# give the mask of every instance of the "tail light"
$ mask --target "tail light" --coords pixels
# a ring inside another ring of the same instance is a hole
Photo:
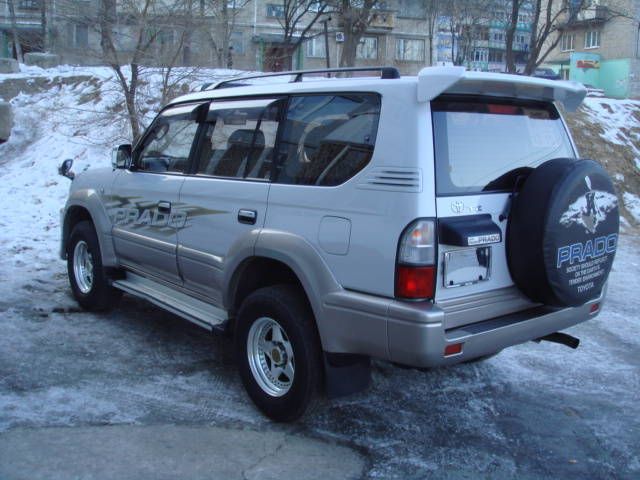
[[[413,299],[433,299],[435,290],[437,268],[436,267],[436,245],[435,224],[434,220],[428,220],[420,219],[410,224],[403,233],[400,239],[397,259],[396,272],[395,294],[396,298]]]

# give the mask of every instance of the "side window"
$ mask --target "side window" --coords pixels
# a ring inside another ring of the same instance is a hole
[[[372,157],[377,131],[380,109],[380,97],[376,94],[345,94],[335,95],[323,95],[293,96],[290,101],[280,142],[274,181],[287,184],[334,186],[346,181],[365,167]]]
[[[156,118],[138,150],[136,162],[137,170],[142,171],[163,173],[165,172],[184,173],[188,167],[190,152],[198,126],[191,112],[198,106],[188,106],[169,109]]]
[[[225,101],[211,104],[206,124],[206,129],[200,150],[197,173],[203,175],[239,178],[252,178],[269,179],[276,136],[278,128],[278,113],[281,100],[272,99]]]

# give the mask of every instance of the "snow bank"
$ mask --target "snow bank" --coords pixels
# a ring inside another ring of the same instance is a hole
[[[621,100],[602,98],[585,98],[582,109],[593,122],[599,124],[603,129],[602,138],[612,143],[631,147],[638,156],[640,156],[640,119],[637,115],[640,110],[640,101],[630,100]]]
[[[625,206],[634,218],[636,221],[640,223],[640,197],[637,195],[628,192],[624,192],[623,197]]]

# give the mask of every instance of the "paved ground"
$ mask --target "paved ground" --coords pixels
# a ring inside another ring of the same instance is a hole
[[[90,471],[91,478],[103,478],[141,480],[184,479],[195,480],[216,478],[228,480],[240,479],[254,480],[359,478],[365,464],[362,457],[351,449],[321,441],[276,431],[259,432],[242,429],[164,425],[160,426],[113,426],[66,428],[14,429],[5,434],[0,449],[0,477],[30,480],[45,480],[86,478]]]
[[[247,478],[267,478],[276,464],[321,478],[339,478],[332,469],[339,465],[345,478],[603,478],[640,479],[640,297],[637,293],[640,240],[625,236],[612,273],[609,300],[600,317],[570,330],[583,341],[577,352],[555,344],[526,344],[507,350],[486,362],[426,372],[401,369],[382,362],[374,364],[373,386],[368,392],[323,405],[315,416],[293,426],[273,425],[260,416],[249,402],[236,375],[231,348],[225,338],[209,336],[177,318],[143,302],[128,298],[110,314],[96,315],[79,312],[69,297],[63,264],[45,259],[26,264],[17,253],[0,260],[0,478],[58,478],[123,478],[124,466],[139,468],[137,478],[169,476],[197,479],[229,467],[238,476],[245,470]],[[277,445],[278,455],[259,463]],[[170,475],[189,467],[191,475]],[[254,460],[266,470],[249,468]]]

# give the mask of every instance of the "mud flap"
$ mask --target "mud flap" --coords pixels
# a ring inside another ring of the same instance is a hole
[[[350,354],[324,352],[323,357],[325,373],[325,383],[327,398],[332,399],[350,395],[365,390],[369,385],[371,381],[371,375],[370,358],[366,356]]]

